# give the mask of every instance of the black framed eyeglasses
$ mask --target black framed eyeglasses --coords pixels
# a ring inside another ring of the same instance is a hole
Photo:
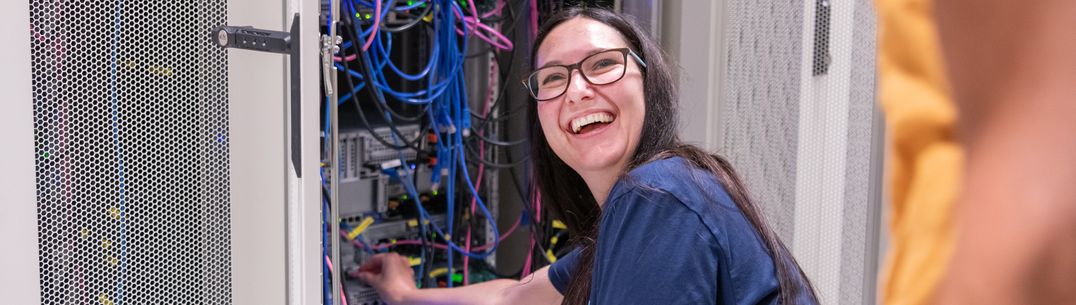
[[[578,63],[570,65],[552,65],[541,68],[531,73],[523,82],[523,86],[527,88],[529,93],[538,101],[547,101],[559,97],[565,93],[570,83],[572,70],[578,69],[586,82],[595,85],[604,85],[618,81],[625,75],[627,66],[627,58],[629,54],[638,62],[641,67],[645,68],[646,64],[635,52],[628,48],[616,48],[602,51],[588,56]]]

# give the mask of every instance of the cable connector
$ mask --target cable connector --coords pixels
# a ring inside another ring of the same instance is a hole
[[[386,171],[402,167],[402,162],[398,159],[394,159],[387,161],[380,164],[381,169]]]

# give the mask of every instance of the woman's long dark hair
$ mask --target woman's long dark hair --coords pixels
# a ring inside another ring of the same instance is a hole
[[[751,199],[740,178],[726,159],[681,142],[677,133],[679,91],[668,62],[658,44],[636,23],[608,10],[597,8],[577,7],[562,11],[550,17],[541,28],[532,47],[531,68],[535,69],[537,50],[550,31],[565,21],[579,17],[591,19],[610,26],[619,32],[646,64],[644,75],[645,110],[644,125],[639,144],[625,172],[650,161],[679,156],[696,166],[713,174],[758,233],[772,258],[780,288],[779,299],[781,304],[796,304],[796,296],[806,293],[814,298],[813,289],[789,251],[764,221],[760,211]],[[542,197],[552,213],[566,224],[575,244],[582,250],[564,299],[564,304],[587,304],[591,289],[591,278],[600,209],[584,180],[552,151],[540,127],[533,127],[531,133],[534,175]],[[538,122],[536,102],[528,110],[531,122]]]

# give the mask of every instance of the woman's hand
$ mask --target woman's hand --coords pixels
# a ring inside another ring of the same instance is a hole
[[[391,304],[398,304],[402,302],[407,295],[417,291],[417,288],[414,281],[414,272],[408,262],[407,258],[395,253],[381,253],[373,256],[369,259],[360,267],[358,276],[362,281],[375,288],[378,292],[381,298]]]
[[[411,304],[465,304],[469,305],[484,304],[561,304],[562,296],[551,283],[548,277],[548,266],[542,268],[521,281],[510,279],[499,279],[453,288],[433,288],[417,289],[414,279],[414,273],[406,258],[394,253],[383,253],[369,258],[359,269],[357,274],[360,279],[377,290],[382,300],[392,305]]]

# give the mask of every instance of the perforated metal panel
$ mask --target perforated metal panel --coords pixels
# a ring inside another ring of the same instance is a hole
[[[877,259],[881,193],[880,179],[884,134],[879,113],[875,106],[875,91],[876,21],[871,1],[854,1],[852,22],[854,29],[851,34],[850,71],[847,147],[846,156],[844,206],[841,241],[842,247],[842,262],[840,294],[840,304],[870,304],[875,302],[876,278],[878,267]]]
[[[31,0],[31,12],[33,88],[41,296],[43,304],[231,304],[227,67],[225,52],[209,42],[209,28],[225,24],[226,2],[222,0],[178,1],[57,1]]]
[[[722,118],[724,141],[722,150],[741,173],[770,223],[786,243],[812,281],[822,304],[868,304],[874,302],[875,279],[877,272],[877,236],[881,178],[879,165],[882,133],[875,111],[874,90],[875,22],[870,0],[761,1],[757,0],[728,0],[726,40],[728,56]]]
[[[795,209],[796,159],[798,144],[798,127],[800,83],[800,54],[802,46],[801,32],[803,25],[802,3],[795,1],[736,0],[727,2],[728,17],[726,35],[728,50],[727,80],[721,121],[724,125],[724,142],[721,152],[726,155],[741,174],[770,224],[782,240],[792,248]]]

